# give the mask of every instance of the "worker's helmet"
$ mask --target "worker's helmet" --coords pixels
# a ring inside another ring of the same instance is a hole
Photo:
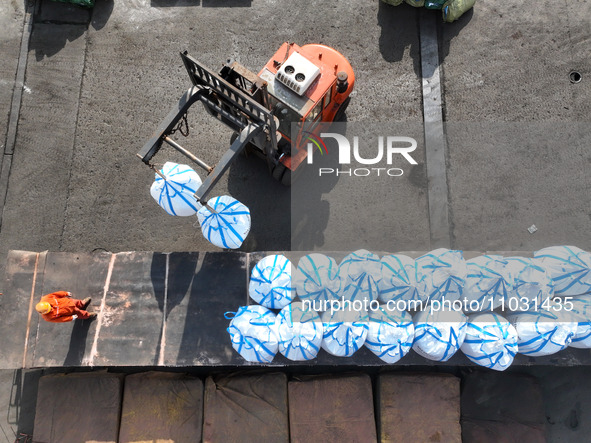
[[[43,314],[47,314],[51,312],[53,310],[52,309],[51,305],[47,302],[40,302],[38,303],[37,303],[35,308],[38,313]]]

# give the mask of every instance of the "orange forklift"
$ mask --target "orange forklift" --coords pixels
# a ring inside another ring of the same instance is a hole
[[[321,123],[341,120],[349,103],[355,80],[353,69],[345,57],[333,48],[318,44],[309,44],[302,46],[285,42],[257,75],[235,61],[224,64],[218,75],[211,71],[185,52],[181,56],[193,86],[187,90],[137,155],[146,164],[155,170],[151,161],[165,143],[180,152],[206,171],[207,176],[195,194],[196,201],[207,204],[207,196],[235,158],[245,149],[256,154],[265,160],[272,176],[286,186],[290,185],[293,176],[307,156],[307,138],[320,131]],[[215,167],[211,167],[170,137],[175,132],[188,136],[187,111],[197,101],[201,102],[209,114],[218,119],[232,129],[231,145],[221,158]],[[296,129],[292,133],[292,123]]]

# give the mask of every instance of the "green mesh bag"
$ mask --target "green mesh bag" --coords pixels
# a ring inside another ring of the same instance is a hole
[[[401,4],[405,0],[382,0],[382,2],[383,2],[390,5],[397,6]]]
[[[443,20],[446,22],[452,22],[456,20],[462,16],[466,12],[474,6],[476,0],[447,0],[443,6],[442,9]]]
[[[75,4],[80,6],[89,7],[93,7],[95,3],[95,0],[52,0],[58,2]]]

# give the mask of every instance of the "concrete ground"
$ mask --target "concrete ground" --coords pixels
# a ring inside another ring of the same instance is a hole
[[[0,142],[3,152],[0,162],[0,275],[4,275],[5,260],[9,249],[89,252],[97,250],[206,251],[215,250],[193,226],[195,219],[173,218],[164,213],[148,195],[153,173],[134,156],[189,83],[178,53],[186,49],[212,69],[231,57],[257,72],[283,41],[320,42],[334,47],[348,57],[356,72],[356,87],[346,117],[352,129],[367,122],[414,128],[423,124],[423,102],[420,25],[429,19],[423,12],[404,5],[396,8],[377,2],[338,1],[309,3],[284,0],[97,0],[92,11],[47,0],[0,2]],[[479,0],[474,10],[452,25],[437,22],[437,31],[446,144],[444,169],[428,172],[425,147],[420,140],[419,164],[391,183],[352,182],[343,177],[315,187],[309,197],[320,224],[317,231],[291,229],[290,210],[295,197],[266,174],[266,166],[255,158],[239,158],[213,194],[231,194],[250,207],[254,226],[241,250],[334,249],[352,250],[359,246],[382,251],[430,250],[435,216],[429,212],[430,176],[444,177],[447,199],[447,246],[467,250],[531,250],[555,244],[572,244],[591,251],[591,196],[589,111],[591,100],[591,1],[564,2],[512,0],[501,2]],[[572,385],[586,386],[582,371],[550,368],[540,376],[549,399],[558,399],[547,404],[552,441],[572,441],[572,422],[581,428],[589,425],[589,396]],[[199,109],[189,115],[191,138],[185,144],[213,164],[228,145],[230,133]],[[13,441],[19,419],[26,420],[26,401],[19,410],[15,389],[29,389],[33,383],[15,383],[24,373],[1,371],[1,427],[6,441]],[[176,155],[160,155],[157,162],[179,159]],[[571,83],[571,71],[579,72],[582,81]],[[385,212],[379,193],[389,200]],[[533,224],[539,229],[531,235],[527,229]]]

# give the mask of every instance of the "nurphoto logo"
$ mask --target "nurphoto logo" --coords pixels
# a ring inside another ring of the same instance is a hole
[[[376,154],[369,158],[362,156],[360,152],[360,142],[358,136],[354,136],[352,144],[347,137],[341,134],[332,132],[322,132],[319,136],[306,131],[307,149],[307,164],[313,164],[315,149],[322,155],[328,154],[326,143],[327,138],[335,140],[338,146],[338,161],[339,167],[319,167],[319,176],[327,175],[364,177],[372,175],[398,177],[404,174],[403,168],[392,167],[395,158],[399,159],[400,155],[410,166],[418,164],[411,154],[417,147],[417,142],[414,138],[403,136],[379,136],[377,140],[377,150],[372,151]],[[352,156],[355,163],[364,167],[351,167],[346,165],[352,165]]]

